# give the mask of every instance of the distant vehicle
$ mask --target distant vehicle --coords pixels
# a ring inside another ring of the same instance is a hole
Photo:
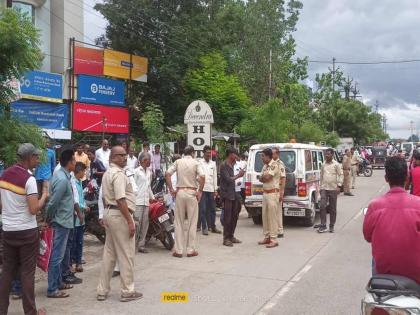
[[[280,158],[283,162],[286,168],[286,183],[283,207],[283,215],[286,217],[299,217],[303,219],[305,226],[312,226],[315,221],[316,212],[319,208],[320,196],[320,170],[321,166],[324,161],[324,151],[328,148],[314,145],[295,143],[278,143],[276,144],[262,144],[254,145],[250,148],[249,153],[245,186],[246,190],[245,207],[248,212],[251,216],[255,224],[261,224],[262,220],[262,198],[263,192],[262,183],[256,178],[260,174],[263,167],[263,163],[261,159],[262,150],[266,148],[278,147],[280,151]],[[334,158],[339,161],[338,155],[336,153]]]
[[[387,152],[386,147],[381,147],[383,146],[379,147],[373,147],[372,150],[372,168],[383,168],[385,164],[385,161],[387,156]]]
[[[405,151],[406,157],[407,159],[411,157],[414,149],[415,149],[415,146],[413,142],[403,142],[401,145],[401,149],[404,153]]]

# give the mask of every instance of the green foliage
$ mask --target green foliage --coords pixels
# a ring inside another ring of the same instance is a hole
[[[151,103],[146,106],[145,111],[141,119],[146,135],[147,139],[151,142],[156,143],[161,143],[165,140],[164,133],[164,122],[163,115],[162,111],[158,105]]]
[[[45,139],[43,138],[41,130],[36,126],[28,124],[21,123],[13,119],[9,119],[4,116],[0,117],[0,160],[4,161],[5,165],[9,166],[16,162],[17,157],[16,154],[19,144],[26,143],[28,142],[34,144],[36,148],[45,149]]]
[[[8,108],[13,92],[6,83],[11,80],[20,78],[25,71],[32,70],[38,68],[41,64],[43,57],[42,53],[39,47],[40,43],[40,39],[39,32],[28,17],[19,13],[16,10],[0,6],[0,96],[0,106]]]
[[[211,53],[200,58],[200,67],[188,72],[184,81],[185,88],[190,102],[197,99],[201,99],[207,102],[211,106],[215,119],[215,127],[219,130],[228,131],[232,131],[245,116],[249,108],[250,102],[245,90],[241,86],[237,77],[233,75],[226,74],[227,63],[221,54],[217,53]]]

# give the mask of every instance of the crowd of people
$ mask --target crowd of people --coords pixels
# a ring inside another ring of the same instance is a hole
[[[153,179],[163,175],[174,205],[175,242],[172,255],[177,258],[198,256],[197,232],[201,231],[203,235],[222,234],[222,245],[230,247],[243,243],[236,236],[236,228],[244,197],[244,177],[247,157],[232,147],[227,148],[224,160],[218,168],[213,159],[213,150],[208,146],[204,147],[202,159],[197,159],[194,147],[186,146],[183,156],[174,156],[172,165],[164,172],[163,160],[159,144],[151,151],[147,142],[138,156],[126,143],[110,148],[108,141],[104,139],[100,148],[94,151],[87,145],[79,144],[73,149],[62,150],[57,166],[54,151],[48,143],[46,158],[40,163],[41,151],[28,143],[20,145],[17,154],[19,161],[3,173],[0,179],[3,231],[3,269],[0,281],[0,314],[7,313],[10,291],[13,286],[13,295],[22,298],[25,314],[41,314],[45,311],[36,309],[34,290],[36,259],[39,249],[39,229],[36,216],[42,209],[46,223],[54,230],[52,250],[48,268],[48,281],[47,298],[66,298],[70,289],[84,281],[75,274],[83,272],[83,247],[86,215],[90,210],[84,198],[84,188],[89,180],[94,179],[100,187],[98,204],[100,221],[107,231],[97,292],[97,301],[106,301],[110,290],[110,278],[117,273],[121,278],[121,302],[140,299],[143,295],[134,288],[134,252],[147,253],[146,238],[149,222],[149,204],[156,201],[152,189]],[[286,172],[277,147],[263,149],[261,156],[264,165],[258,178],[263,189],[262,217],[264,238],[257,243],[271,249],[278,246],[278,239],[284,237],[282,207],[286,182]],[[319,233],[329,232],[333,234],[337,215],[337,197],[343,187],[346,196],[353,196],[350,189],[355,188],[359,157],[355,149],[347,150],[341,165],[333,159],[334,151],[328,148],[320,172],[320,212],[321,222],[317,227]],[[415,195],[420,196],[420,162],[420,153],[415,150],[407,169],[408,176],[403,186]],[[216,224],[216,199],[222,200],[221,229]],[[136,248],[135,233],[139,241]],[[327,212],[330,216],[327,229]]]

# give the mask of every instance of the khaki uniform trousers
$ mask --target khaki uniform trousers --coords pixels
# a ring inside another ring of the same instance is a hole
[[[127,222],[126,220],[119,210],[109,209],[105,209],[104,219],[106,223],[106,239],[104,247],[103,258],[101,269],[100,278],[97,290],[97,295],[107,295],[110,290],[110,282],[116,262],[118,261],[120,270],[121,286],[121,294],[127,294],[135,292],[134,285],[134,267],[135,245],[135,237],[130,238]]]
[[[266,238],[270,238],[274,239],[277,238],[279,228],[278,225],[278,219],[279,197],[279,193],[264,193],[263,196],[262,210],[263,232]]]
[[[350,186],[352,177],[351,176],[351,171],[349,170],[345,170],[343,171],[344,179],[343,186],[344,190],[344,193],[350,193]]]
[[[351,186],[354,187],[355,187],[356,180],[358,167],[357,165],[355,166],[351,166]]]
[[[184,222],[186,218],[188,222],[187,227],[187,237],[186,241],[187,247],[187,254],[193,253],[196,249],[196,235],[197,231],[198,211],[198,202],[196,196],[196,192],[193,190],[182,189],[177,192],[176,196],[175,211],[175,220],[174,224],[175,230],[175,244],[174,248],[175,252],[182,255],[185,243]]]
[[[278,234],[282,234],[284,233],[283,224],[283,202],[280,202],[278,199],[277,219],[278,227]]]

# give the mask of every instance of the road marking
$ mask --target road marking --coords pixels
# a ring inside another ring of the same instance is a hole
[[[312,265],[307,264],[290,280],[264,305],[263,306],[256,314],[257,315],[265,315],[269,313],[278,303],[283,296],[288,292],[289,292],[294,285],[299,281],[300,281],[303,276],[312,268]]]

